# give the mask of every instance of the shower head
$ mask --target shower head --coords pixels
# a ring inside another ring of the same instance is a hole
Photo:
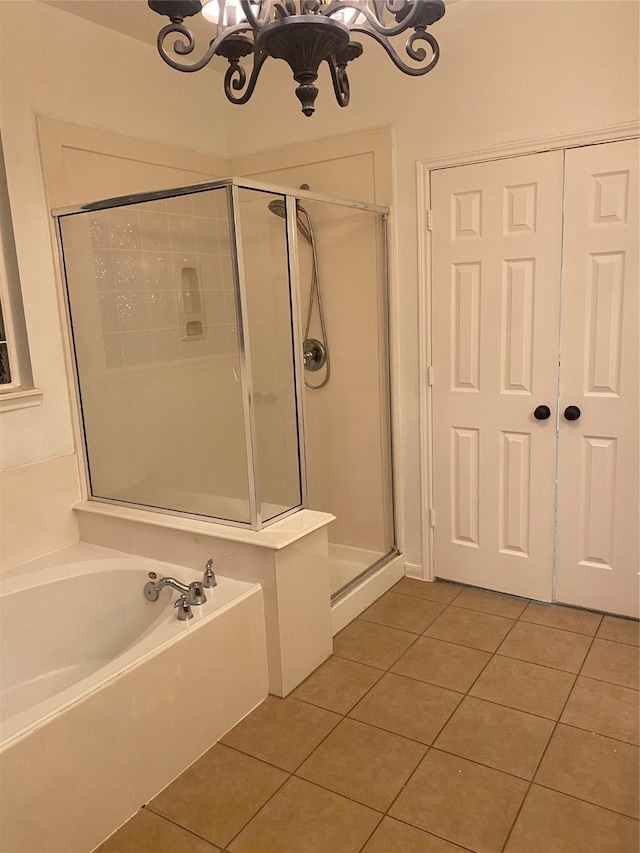
[[[296,219],[298,228],[305,239],[313,246],[313,239],[310,219],[308,214],[304,207],[296,200]],[[284,198],[277,198],[268,203],[268,210],[272,213],[281,218],[286,219],[286,208]]]
[[[277,198],[268,203],[268,207],[269,211],[280,217],[284,219],[286,218],[286,210],[285,203],[284,199]]]

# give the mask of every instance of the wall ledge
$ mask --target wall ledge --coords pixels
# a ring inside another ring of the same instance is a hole
[[[0,412],[38,406],[42,404],[44,393],[41,389],[35,388],[23,389],[25,388],[18,388],[10,391],[0,392]]]
[[[274,550],[281,550],[303,538],[313,531],[323,528],[336,519],[328,513],[304,509],[281,520],[260,531],[256,531],[230,526],[207,520],[202,520],[94,501],[83,501],[75,504],[72,509],[79,514],[88,513],[137,522],[152,526],[212,536],[219,538]]]

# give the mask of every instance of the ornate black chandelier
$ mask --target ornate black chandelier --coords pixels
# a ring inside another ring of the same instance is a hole
[[[270,56],[287,61],[298,84],[296,92],[306,116],[312,115],[318,90],[315,85],[320,64],[327,61],[338,105],[348,106],[350,93],[346,66],[362,54],[363,48],[359,42],[351,40],[352,33],[361,33],[371,37],[383,47],[394,64],[404,73],[413,76],[424,75],[435,66],[439,56],[439,45],[426,28],[444,16],[446,6],[442,0],[276,0],[147,0],[151,10],[170,18],[170,23],[160,30],[157,41],[159,53],[166,63],[178,70],[188,72],[200,70],[216,55],[229,60],[224,82],[225,95],[233,104],[244,104],[251,98],[264,61]],[[192,64],[180,63],[164,46],[171,35],[181,36],[172,45],[173,53],[183,57],[191,54],[195,47],[195,37],[184,24],[184,19],[199,13],[217,25],[216,33],[203,57]],[[389,39],[413,29],[405,44],[406,55],[414,64],[405,63]],[[246,57],[253,57],[250,70],[240,63]]]

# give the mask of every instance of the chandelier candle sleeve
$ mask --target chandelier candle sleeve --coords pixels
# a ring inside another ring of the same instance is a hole
[[[362,54],[363,46],[351,38],[356,33],[366,35],[380,44],[396,67],[409,76],[422,76],[434,67],[439,57],[439,44],[427,29],[445,14],[444,0],[303,0],[154,0],[148,0],[149,8],[170,18],[170,23],[160,30],[157,41],[159,53],[165,62],[177,70],[188,72],[202,70],[215,55],[225,58],[229,63],[224,80],[225,95],[233,104],[245,104],[252,95],[263,64],[268,57],[287,61],[297,85],[296,92],[306,116],[312,115],[318,90],[315,84],[322,61],[328,64],[337,103],[343,107],[348,105],[350,94],[347,65]],[[217,28],[204,56],[190,64],[177,59],[192,54],[195,48],[195,37],[184,24],[184,19],[200,13]],[[405,60],[392,44],[391,39],[411,31],[404,45]],[[240,61],[250,57],[246,66]]]

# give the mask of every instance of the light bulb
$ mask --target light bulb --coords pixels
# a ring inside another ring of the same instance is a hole
[[[227,0],[225,5],[223,27],[233,26],[246,20],[246,17],[238,0]],[[219,0],[203,0],[202,15],[208,20],[217,25],[220,20],[220,4]]]
[[[342,8],[335,13],[331,17],[348,27],[354,24],[361,24],[367,19],[357,9],[349,8]]]

